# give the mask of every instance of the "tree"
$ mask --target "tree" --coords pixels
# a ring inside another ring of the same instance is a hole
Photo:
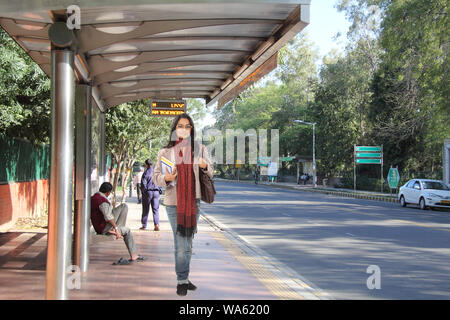
[[[416,172],[442,170],[441,155],[443,139],[450,137],[450,108],[448,103],[449,97],[449,71],[448,48],[450,33],[448,10],[448,1],[438,0],[432,1],[401,0],[392,2],[386,10],[386,15],[382,24],[381,43],[385,52],[382,58],[382,64],[373,84],[375,97],[371,106],[370,118],[374,125],[373,134],[374,139],[385,139],[390,162],[399,165],[402,169]]]
[[[199,99],[188,98],[186,102],[187,104],[187,109],[186,111],[188,115],[190,115],[193,120],[195,124],[197,124],[205,117],[207,112],[205,103]]]
[[[148,101],[143,100],[120,105],[110,109],[106,114],[106,150],[113,155],[113,162],[116,167],[116,172],[113,177],[113,202],[114,206],[116,202],[116,189],[120,176],[123,193],[122,204],[126,199],[126,185],[131,173],[133,166],[136,161],[139,154],[145,156],[149,153],[141,151],[148,148],[150,141],[155,142],[152,146],[152,154],[150,155],[156,162],[156,150],[161,147],[160,143],[167,137],[170,130],[171,119],[160,117],[152,117],[149,111],[148,105]]]
[[[4,30],[0,28],[0,133],[11,136],[24,138],[35,143],[49,143],[50,131],[50,118],[51,108],[50,97],[51,83],[49,78],[45,74],[14,41]]]
[[[106,146],[107,152],[111,153],[113,157],[113,164],[116,168],[116,172],[112,179],[113,183],[113,206],[116,202],[116,189],[120,180],[123,194],[121,200],[122,204],[126,199],[126,186],[131,174],[132,169],[137,160],[142,163],[149,158],[155,163],[157,159],[157,152],[168,143],[171,124],[174,118],[156,117],[151,116],[148,108],[149,104],[149,100],[142,100],[120,105],[110,109],[106,114]],[[198,122],[205,116],[206,112],[204,103],[197,99],[187,99],[187,113],[193,118],[194,122]]]
[[[348,47],[344,56],[337,56],[325,58],[320,74],[320,79],[313,107],[314,117],[317,123],[318,133],[318,158],[321,159],[318,170],[328,175],[334,175],[350,170],[353,164],[353,144],[366,144],[370,142],[370,122],[367,118],[368,110],[373,97],[372,86],[373,74],[372,70],[374,57],[366,54],[367,46],[367,39],[363,39]],[[371,48],[377,48],[376,40],[372,40]]]

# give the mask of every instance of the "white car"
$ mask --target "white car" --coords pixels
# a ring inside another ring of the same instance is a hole
[[[437,180],[421,179],[411,179],[404,185],[400,187],[398,196],[401,206],[404,207],[408,204],[413,204],[418,205],[423,211],[429,207],[433,207],[450,208],[450,188],[441,181]]]

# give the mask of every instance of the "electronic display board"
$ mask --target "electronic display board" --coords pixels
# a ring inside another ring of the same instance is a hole
[[[154,116],[158,116],[173,117],[186,112],[186,102],[183,100],[156,100],[156,99],[151,101],[151,115]]]

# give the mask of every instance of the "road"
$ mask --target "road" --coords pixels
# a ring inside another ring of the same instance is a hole
[[[288,266],[312,284],[335,299],[450,299],[450,212],[429,210],[425,211],[410,207],[402,208],[398,204],[359,199],[343,198],[310,192],[276,188],[248,183],[215,182],[217,193],[214,204],[202,204],[202,210],[252,244],[265,251],[282,265]],[[380,272],[367,270],[369,266],[376,266]],[[379,282],[380,288],[368,289],[368,281],[371,287]]]

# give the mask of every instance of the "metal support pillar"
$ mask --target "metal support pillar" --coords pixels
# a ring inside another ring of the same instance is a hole
[[[450,186],[450,139],[445,139],[442,151],[442,155],[443,173],[443,182]]]
[[[49,212],[46,275],[46,299],[68,299],[68,291],[67,280],[71,265],[71,245],[72,235],[71,231],[72,213],[73,181],[73,138],[74,86],[75,82],[73,66],[74,62],[74,53],[70,50],[57,50],[53,49],[51,53],[52,75],[52,91],[51,96],[52,100],[50,177]]]
[[[315,127],[316,123],[312,123],[313,129],[313,187],[316,188],[317,186],[317,174],[316,170],[317,170],[316,166],[315,149]]]
[[[75,100],[75,135],[76,139],[75,154],[75,207],[74,246],[74,264],[80,267],[80,272],[84,272],[88,271],[89,257],[90,225],[90,213],[91,179],[90,175],[91,163],[91,113],[92,87],[88,85],[78,85],[76,89]]]
[[[99,182],[99,186],[104,182],[109,181],[108,173],[107,171],[106,164],[105,143],[105,113],[101,111],[99,118],[99,145],[100,151],[98,168]]]

